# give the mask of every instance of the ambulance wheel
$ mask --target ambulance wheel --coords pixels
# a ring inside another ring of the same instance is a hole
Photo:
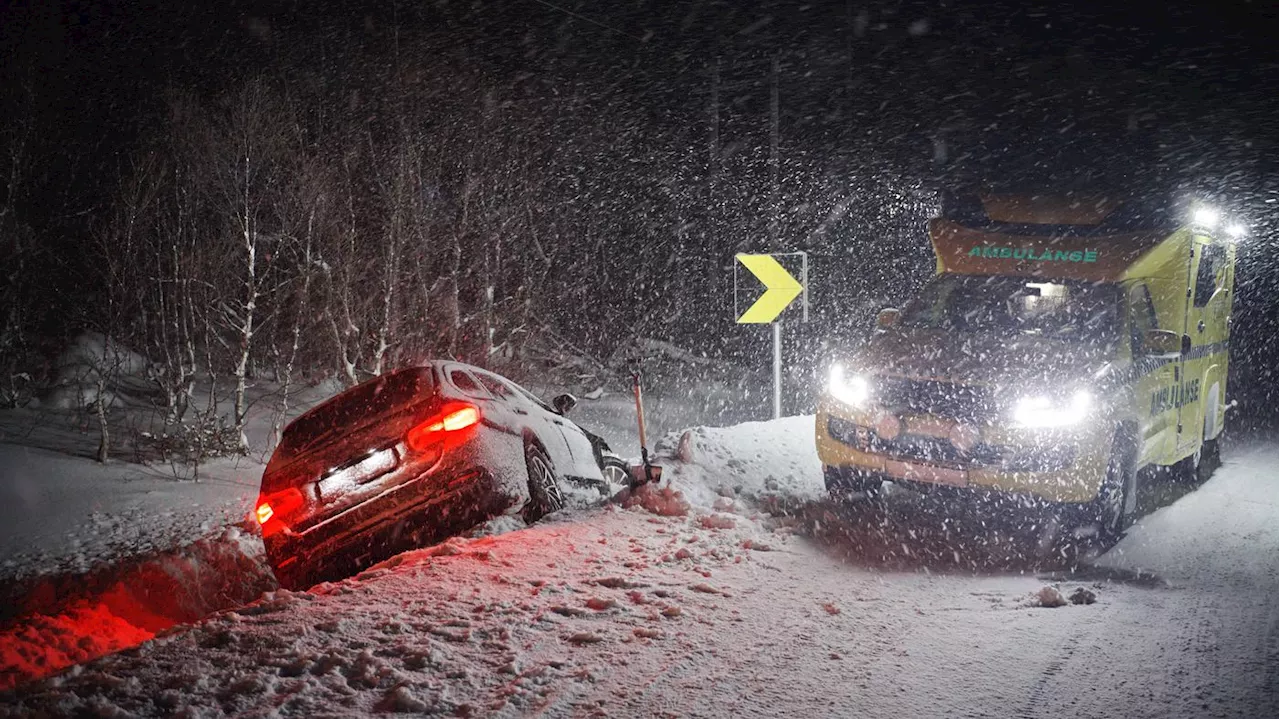
[[[1192,484],[1199,484],[1207,480],[1212,473],[1221,463],[1219,443],[1217,439],[1205,440],[1195,454],[1175,466],[1175,475],[1179,480]]]
[[[1090,514],[1096,523],[1101,539],[1108,544],[1119,540],[1134,518],[1137,496],[1137,446],[1130,432],[1119,432],[1114,439],[1105,479],[1097,497],[1091,503]]]
[[[1202,450],[1202,466],[1209,469],[1210,472],[1221,463],[1220,447],[1218,439],[1205,440]]]
[[[1205,443],[1196,448],[1193,454],[1177,462],[1172,469],[1173,478],[1176,482],[1193,485],[1199,483],[1202,469],[1209,443]]]
[[[1183,483],[1197,485],[1206,480],[1220,462],[1218,437],[1222,429],[1215,423],[1219,412],[1218,403],[1219,389],[1216,383],[1209,391],[1205,406],[1201,443],[1192,455],[1174,464],[1172,470],[1173,480]]]
[[[846,501],[853,498],[854,494],[861,493],[870,498],[878,495],[883,483],[882,478],[866,472],[846,467],[824,466],[824,479],[826,488],[831,498],[836,501]]]
[[[1173,465],[1172,474],[1175,481],[1188,484],[1198,484],[1207,479],[1206,472],[1211,473],[1219,462],[1218,447],[1218,440],[1208,438],[1210,433],[1213,413],[1217,410],[1209,410],[1205,417],[1204,438],[1193,454]]]

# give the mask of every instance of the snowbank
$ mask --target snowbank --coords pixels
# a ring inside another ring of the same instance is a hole
[[[199,483],[175,478],[170,468],[117,463],[102,465],[85,458],[9,444],[0,444],[0,575],[0,586],[41,575],[87,573],[103,565],[109,565],[191,544],[226,525],[236,524],[248,517],[257,495],[262,466],[249,458],[224,458],[204,465]]]
[[[680,491],[689,502],[700,507],[713,508],[719,498],[739,498],[753,502],[780,502],[787,505],[820,500],[825,494],[821,464],[817,456],[814,440],[814,416],[808,415],[761,422],[749,422],[725,428],[695,427],[666,435],[656,445],[655,453],[672,487]]]
[[[96,377],[100,372],[110,371],[125,375],[143,375],[151,364],[146,358],[134,351],[121,345],[118,341],[97,332],[85,332],[80,335],[67,347],[62,351],[56,361],[56,367],[59,378],[73,378]]]
[[[249,410],[245,430],[250,446],[249,456],[217,458],[200,464],[198,474],[181,461],[165,462],[154,454],[137,453],[132,433],[142,428],[161,433],[164,412],[149,401],[111,413],[112,461],[103,464],[93,461],[100,437],[95,422],[72,413],[27,409],[0,410],[0,597],[4,597],[4,585],[33,576],[52,574],[84,574],[98,567],[185,546],[251,516],[265,462],[272,448],[280,385],[260,380],[249,388]],[[341,389],[332,379],[312,386],[299,385],[290,395],[289,417],[297,415]],[[95,351],[91,344],[78,343],[79,350]],[[198,396],[207,397],[208,387],[197,388]]]

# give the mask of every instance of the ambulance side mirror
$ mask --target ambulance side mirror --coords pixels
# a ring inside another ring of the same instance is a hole
[[[897,324],[900,316],[900,310],[893,308],[884,308],[878,313],[876,319],[876,324],[878,329],[886,329]]]
[[[1176,359],[1182,355],[1181,338],[1178,334],[1171,331],[1158,329],[1145,330],[1143,337],[1143,354],[1147,357],[1163,359]]]

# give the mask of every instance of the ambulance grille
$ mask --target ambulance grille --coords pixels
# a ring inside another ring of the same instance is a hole
[[[904,378],[881,378],[876,385],[878,402],[884,407],[899,412],[907,412],[968,421],[985,420],[994,417],[998,410],[987,387],[929,380],[920,380]]]

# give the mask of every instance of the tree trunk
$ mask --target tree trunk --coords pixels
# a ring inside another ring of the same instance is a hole
[[[105,366],[100,372],[96,385],[97,395],[96,404],[96,413],[100,434],[100,440],[96,458],[99,463],[106,463],[109,458],[109,430],[107,422],[106,411],[107,398],[106,393],[105,378],[102,374],[105,370]]]
[[[392,312],[395,286],[395,272],[398,252],[396,234],[399,229],[393,226],[388,239],[384,277],[382,303],[382,318],[378,332],[378,343],[375,350],[372,373],[376,376],[381,374],[383,370],[385,354],[389,346],[389,338],[393,316]]]
[[[450,320],[450,329],[447,356],[453,359],[458,359],[461,328],[461,309],[459,277],[461,273],[462,255],[461,240],[455,233],[451,250],[451,262],[449,280],[449,293],[448,300]]]
[[[289,393],[291,389],[293,372],[300,344],[303,314],[308,308],[312,266],[312,233],[315,214],[314,209],[308,221],[307,236],[304,258],[303,284],[301,290],[298,310],[295,314],[292,332],[292,342],[284,370],[279,411],[273,426],[273,446],[279,445],[289,406]]]
[[[246,401],[247,377],[251,353],[258,288],[256,257],[256,234],[252,224],[249,188],[249,159],[245,158],[245,185],[242,221],[243,227],[243,238],[246,255],[245,302],[239,329],[239,355],[235,370],[236,384],[234,398],[234,428],[237,434],[240,452],[247,452],[248,443],[244,431],[247,410]]]

